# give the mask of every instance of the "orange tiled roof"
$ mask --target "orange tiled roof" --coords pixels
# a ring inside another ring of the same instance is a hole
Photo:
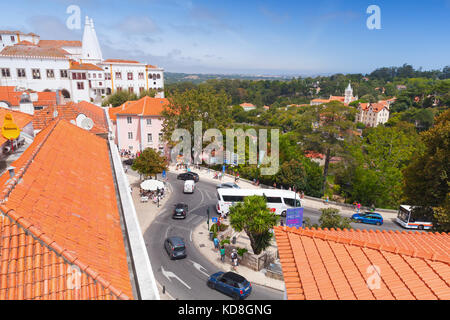
[[[106,59],[108,60],[104,60],[104,62],[109,63],[107,62],[116,63],[131,63],[138,64],[141,62],[131,60],[115,59]]]
[[[338,101],[343,102],[345,101],[345,97],[341,96],[330,96],[330,99],[328,100],[333,101]]]
[[[423,300],[434,299],[450,299],[450,234],[390,231],[340,230],[276,227],[274,229],[280,257],[288,299],[327,300],[341,299],[352,300],[387,300],[418,299]],[[377,267],[379,271],[379,287],[369,287],[368,283],[374,278]]]
[[[314,102],[327,103],[331,101],[328,99],[313,99],[312,102]]]
[[[8,46],[3,49],[0,53],[0,55],[5,56],[16,56],[37,57],[65,58],[69,53],[62,49],[53,47],[41,47],[33,45],[18,45],[13,46]]]
[[[92,119],[94,123],[94,127],[89,131],[96,134],[103,133],[108,133],[108,127],[105,113],[103,108],[93,104],[86,101],[82,101],[76,104],[71,104],[73,108],[86,115],[87,117]]]
[[[65,47],[81,47],[83,42],[79,41],[57,40],[40,40],[38,44],[38,46],[43,47],[54,47],[58,48]]]
[[[5,185],[1,197],[3,201],[0,207],[3,214],[0,220],[1,253],[0,266],[0,299],[127,299],[132,296],[132,291],[125,249],[107,144],[105,140],[63,120],[54,122],[38,134],[34,142],[17,161],[11,164],[16,167],[16,176]],[[74,277],[73,268],[80,269],[81,277]],[[0,178],[1,183],[8,178],[10,174],[6,173]],[[69,287],[72,283],[76,288]]]
[[[22,45],[33,46],[35,45],[31,42],[26,40],[23,40],[18,43],[14,45]]]
[[[75,61],[71,61],[70,64],[70,69],[73,70],[90,70],[103,71],[103,69],[93,64],[87,63],[83,63],[81,64]]]
[[[107,133],[108,129],[105,116],[102,108],[87,102],[83,101],[76,104],[72,102],[67,104],[68,105],[51,106],[41,110],[37,110],[33,116],[33,126],[35,130],[40,130],[46,127],[54,118],[54,111],[57,110],[57,118],[66,120],[70,122],[70,120],[76,120],[77,116],[82,113],[93,120],[95,126],[89,131],[95,134]]]
[[[116,115],[118,112],[124,110],[128,107],[133,103],[136,101],[128,101],[117,107],[113,107],[108,109],[108,113],[110,118],[113,122],[115,122],[117,118]]]
[[[0,86],[0,101],[5,101],[9,102],[13,106],[20,106],[20,100],[21,96],[24,92],[20,91],[16,91],[16,88],[12,86]],[[38,101],[33,101],[33,106],[39,106],[56,105],[56,92],[37,92],[38,97]]]
[[[163,107],[169,103],[168,99],[164,98],[152,98],[148,96],[144,96],[144,97],[136,101],[131,102],[131,103],[122,105],[122,108],[113,113],[116,119],[118,114],[127,115],[131,115],[154,116],[160,116],[164,108]]]
[[[4,119],[6,114],[9,113],[13,116],[13,119],[20,129],[22,129],[26,126],[32,122],[33,118],[31,115],[21,112],[17,111],[14,111],[10,109],[0,107],[0,128],[3,127]],[[3,137],[4,136],[0,134],[0,145],[3,145],[7,140],[7,139]]]
[[[250,103],[243,103],[239,105],[242,107],[254,107],[256,106]]]

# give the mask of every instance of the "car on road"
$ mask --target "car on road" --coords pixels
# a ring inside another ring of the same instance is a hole
[[[126,159],[128,160],[124,160],[123,163],[125,165],[129,165],[129,166],[133,165],[133,164],[135,160],[136,159]]]
[[[186,246],[183,239],[179,237],[173,236],[169,237],[165,240],[164,245],[165,249],[169,256],[171,260],[178,259],[186,258],[187,255],[186,250]]]
[[[188,212],[188,205],[184,203],[177,203],[175,206],[172,218],[176,219],[178,218],[185,219]]]
[[[252,287],[250,282],[240,275],[233,272],[225,272],[227,273],[221,271],[213,274],[210,276],[207,282],[207,286],[211,288],[221,292],[232,297],[233,299],[238,300],[244,299],[249,296],[252,290]]]
[[[228,183],[224,183],[216,185],[216,189],[223,188],[229,188],[240,189],[240,188],[237,184],[233,183],[229,182],[231,183],[226,182]]]
[[[200,181],[199,180],[199,175],[197,173],[193,172],[186,172],[178,175],[177,178],[179,180],[185,180],[183,181],[190,180],[194,180],[196,182]]]
[[[380,213],[372,212],[364,212],[366,213],[354,214],[353,214],[351,219],[355,222],[371,224],[374,224],[379,226],[383,224],[383,218]]]

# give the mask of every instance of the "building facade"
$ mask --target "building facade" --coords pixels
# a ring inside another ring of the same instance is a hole
[[[159,91],[158,97],[164,97],[164,69],[149,64],[131,60],[113,59],[104,60],[92,19],[87,17],[82,41],[48,40],[40,40],[40,36],[33,34],[25,34],[18,31],[0,31],[0,86],[14,86],[21,90],[48,91],[61,91],[65,98],[77,102],[85,100],[99,104],[104,97],[115,92],[125,90],[138,94],[143,91],[154,89]]]
[[[162,132],[164,119],[161,114],[164,106],[170,102],[164,98],[153,98],[146,96],[138,101],[127,102],[123,105],[116,108],[109,108],[109,117],[112,122],[112,126],[115,138],[115,142],[118,146],[119,150],[124,150],[129,151],[134,154],[148,148],[152,148],[165,155],[166,149]]]
[[[377,103],[360,103],[358,107],[358,114],[356,115],[355,122],[360,122],[369,127],[375,127],[381,124],[386,123],[389,119],[389,113],[390,101],[380,101]]]

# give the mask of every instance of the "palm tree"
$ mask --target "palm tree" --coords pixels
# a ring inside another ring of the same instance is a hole
[[[259,254],[271,244],[272,234],[269,230],[273,228],[277,223],[279,217],[272,213],[267,207],[265,197],[259,196],[249,196],[244,198],[244,201],[235,205],[230,208],[230,224],[235,230],[239,232],[244,230],[248,236],[254,253]]]

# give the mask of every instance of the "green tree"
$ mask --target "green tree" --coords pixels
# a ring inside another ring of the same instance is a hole
[[[138,99],[137,95],[133,93],[131,93],[127,91],[117,91],[117,92],[109,96],[104,100],[102,104],[103,106],[107,106],[112,105],[112,107],[117,107],[128,101],[133,101]]]
[[[270,211],[267,207],[265,198],[261,196],[249,196],[244,198],[244,201],[235,205],[230,208],[230,224],[237,232],[245,231],[249,238],[254,253],[259,254],[268,247],[270,246],[273,234],[269,231],[277,224],[279,217],[272,213]]]
[[[404,171],[404,190],[407,202],[412,205],[422,207],[426,210],[426,208],[435,207],[445,207],[448,200],[449,186],[450,162],[450,110],[447,110],[435,119],[435,125],[427,131],[420,133],[425,146],[424,152],[416,156],[408,167]],[[447,211],[447,215],[450,215],[450,211]],[[435,221],[437,226],[439,221]]]
[[[325,162],[323,172],[323,176],[322,195],[325,189],[326,181],[328,174],[330,158],[342,149],[343,140],[350,139],[355,125],[353,120],[356,112],[355,108],[345,106],[341,103],[333,100],[332,102],[311,108],[303,114],[297,130],[303,135],[305,147],[325,154]]]
[[[293,159],[288,162],[282,164],[279,171],[276,176],[276,181],[278,185],[284,185],[286,188],[291,187],[295,187],[295,190],[306,190],[306,180],[307,180],[305,167],[300,160]]]
[[[145,177],[154,175],[156,177],[157,174],[162,172],[167,169],[167,159],[154,149],[152,148],[146,148],[135,160],[133,163],[132,168],[134,170]]]
[[[319,223],[321,228],[329,228],[327,229],[333,228],[338,229],[336,228],[345,229],[350,229],[352,228],[350,224],[351,220],[351,219],[344,217],[340,216],[339,214],[339,210],[334,208],[322,208],[321,210],[320,208],[321,214],[321,215],[319,219]]]
[[[140,99],[144,97],[147,96],[154,98],[158,92],[159,91],[155,89],[151,89],[149,90],[145,90],[141,92],[140,91],[139,98]]]
[[[202,135],[208,128],[216,128],[223,132],[231,121],[230,116],[230,111],[228,107],[230,104],[230,99],[224,91],[217,93],[209,85],[200,85],[193,89],[182,92],[174,91],[168,98],[170,103],[165,106],[162,114],[164,118],[163,129],[164,139],[170,143],[172,134],[175,129],[186,129],[191,135],[191,146],[194,147],[194,121],[202,121]]]

